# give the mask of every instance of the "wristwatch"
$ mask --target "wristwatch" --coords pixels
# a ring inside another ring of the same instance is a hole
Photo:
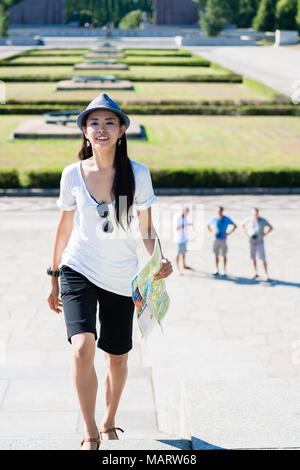
[[[52,267],[50,265],[49,268],[47,270],[47,274],[54,277],[59,277],[60,273],[59,269],[58,271],[54,271],[50,268]]]

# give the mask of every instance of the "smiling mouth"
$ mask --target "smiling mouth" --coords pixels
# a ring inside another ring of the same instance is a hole
[[[109,140],[109,138],[107,137],[99,137],[101,138],[96,138],[95,140],[100,142],[104,142]]]

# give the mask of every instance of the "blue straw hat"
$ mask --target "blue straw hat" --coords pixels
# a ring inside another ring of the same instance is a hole
[[[89,114],[92,111],[99,109],[106,109],[110,110],[114,112],[122,118],[127,130],[130,124],[130,120],[126,114],[120,109],[119,105],[106,94],[104,93],[99,94],[94,100],[89,103],[85,110],[81,112],[78,116],[76,121],[77,125],[82,132],[82,124],[83,118]]]

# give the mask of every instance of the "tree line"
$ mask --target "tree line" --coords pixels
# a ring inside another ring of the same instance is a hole
[[[300,30],[300,0],[192,0],[206,8],[204,12],[200,12],[200,17],[199,24],[206,33],[213,36],[219,33],[223,28],[226,23],[233,24],[240,28],[252,28],[258,31],[275,31],[275,29],[292,30]]]
[[[144,11],[150,15],[152,15],[152,0],[66,0],[65,15],[66,23],[69,23],[72,19],[76,19],[81,26],[86,22],[92,23],[94,27],[101,27],[111,23],[117,28],[125,15],[134,10],[140,10]]]
[[[277,29],[295,29],[300,30],[300,0],[192,0],[205,8],[200,13],[199,25],[208,35],[217,35],[227,23],[233,24],[240,28],[253,28],[260,31],[273,31]],[[136,11],[135,19],[127,21],[129,25],[140,22],[142,11],[146,12],[150,21],[152,16],[152,0],[65,0],[65,23],[76,20],[82,26],[86,22],[91,23],[95,27],[101,27],[109,23],[118,28],[128,13]],[[22,0],[0,0],[0,36],[6,35],[9,23],[9,8]]]

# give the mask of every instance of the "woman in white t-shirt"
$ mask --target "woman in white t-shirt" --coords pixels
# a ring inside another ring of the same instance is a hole
[[[136,237],[141,234],[146,250],[152,255],[157,234],[153,226],[151,216],[151,206],[156,200],[153,190],[150,172],[145,165],[128,158],[127,151],[126,131],[130,123],[129,118],[107,94],[101,93],[77,116],[77,124],[82,132],[82,146],[78,154],[79,161],[65,166],[61,176],[59,198],[56,203],[61,210],[55,240],[51,265],[47,271],[51,278],[51,288],[47,300],[50,308],[57,313],[64,312],[68,340],[72,347],[72,377],[77,392],[86,434],[81,443],[81,449],[99,449],[100,439],[119,439],[116,430],[125,431],[115,427],[115,415],[127,377],[128,352],[132,349],[132,333],[134,305],[131,293],[131,281],[138,269]],[[108,367],[105,379],[105,390],[106,410],[101,427],[98,431],[95,419],[96,400],[98,383],[94,365],[95,343],[97,339],[96,318],[98,302],[99,306],[100,336],[96,345],[104,351]],[[153,279],[167,278],[173,271],[170,261],[163,257],[161,268]]]

